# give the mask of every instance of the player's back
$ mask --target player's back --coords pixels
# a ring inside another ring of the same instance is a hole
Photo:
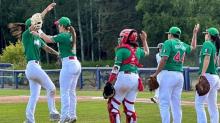
[[[183,65],[185,54],[190,52],[191,50],[190,46],[187,44],[178,39],[172,39],[165,41],[163,50],[162,51],[161,55],[164,56],[168,56],[168,59],[166,63],[164,68],[165,70],[176,71],[183,71]]]

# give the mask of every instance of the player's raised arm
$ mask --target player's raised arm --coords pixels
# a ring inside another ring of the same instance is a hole
[[[53,9],[56,5],[56,3],[52,3],[48,5],[47,8],[44,9],[41,13],[41,17],[44,18],[47,13]]]
[[[149,48],[147,42],[147,33],[144,31],[142,31],[140,35],[140,36],[143,46],[145,54],[145,55],[149,55]]]
[[[196,24],[193,30],[193,34],[191,44],[192,49],[195,49],[197,44],[197,34],[199,30],[200,26],[199,24]]]

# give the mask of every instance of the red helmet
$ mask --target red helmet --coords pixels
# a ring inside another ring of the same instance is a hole
[[[129,42],[130,43],[137,44],[137,37],[138,35],[136,30],[132,29],[123,29],[120,33],[120,43],[125,44]]]

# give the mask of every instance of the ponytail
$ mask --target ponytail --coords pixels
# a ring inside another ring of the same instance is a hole
[[[72,36],[72,49],[74,54],[76,54],[76,37],[75,28],[74,30],[73,26],[69,26],[68,28]]]
[[[220,37],[218,36],[211,36],[211,39],[215,44],[217,55],[218,56],[219,55],[220,43]]]

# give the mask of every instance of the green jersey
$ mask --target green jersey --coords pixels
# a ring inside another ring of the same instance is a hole
[[[40,48],[46,45],[44,41],[40,38],[39,37],[32,34],[31,35],[30,29],[27,29],[24,33],[23,31],[22,38],[22,42],[24,50],[24,55],[25,53],[26,59],[27,61],[34,60],[35,60],[39,61],[40,59]]]
[[[73,53],[72,50],[72,37],[70,33],[68,32],[63,32],[53,37],[52,38],[53,41],[59,44],[59,51],[61,58],[67,57],[70,56],[75,56],[77,55]]]
[[[115,63],[113,64],[120,66],[120,70],[118,71],[129,71],[135,73],[137,73],[138,69],[137,66],[129,64],[123,64],[121,63],[131,55],[131,51],[129,49],[125,48],[117,48],[116,53],[115,59]],[[145,56],[144,51],[144,50],[138,47],[136,51],[135,55],[137,58],[139,62],[139,59]]]
[[[203,44],[202,48],[200,52],[200,61],[201,61],[199,69],[199,74],[201,74],[203,66],[204,61],[204,57],[207,55],[210,56],[210,59],[208,67],[206,71],[206,73],[217,74],[217,66],[216,62],[217,64],[216,58],[217,60],[216,49],[215,45],[212,41],[208,40],[210,41],[205,41]]]
[[[187,44],[183,42],[178,39],[169,39],[171,40],[166,40],[164,43],[162,50],[161,54],[160,52],[161,57],[166,56],[168,57],[168,59],[164,67],[164,70],[175,71],[183,71],[183,65],[185,54],[187,54],[191,52],[191,46],[190,46]]]

